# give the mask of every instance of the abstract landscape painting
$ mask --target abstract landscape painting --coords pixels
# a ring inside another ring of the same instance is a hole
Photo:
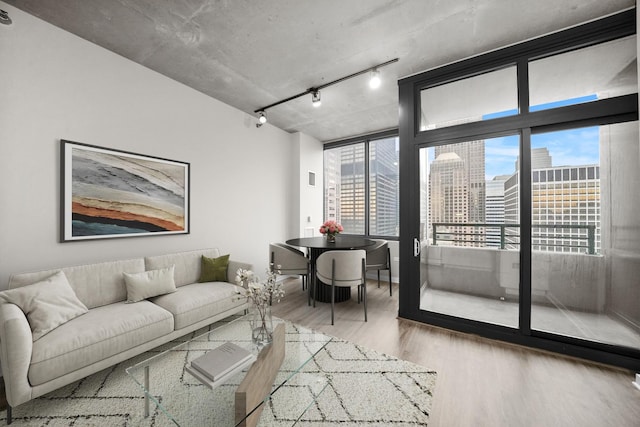
[[[189,163],[180,162],[61,140],[62,176],[62,213],[62,241],[68,241],[92,239],[189,233]]]

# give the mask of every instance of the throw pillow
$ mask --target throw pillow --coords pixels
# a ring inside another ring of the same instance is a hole
[[[141,301],[148,298],[169,293],[176,291],[174,276],[174,266],[156,270],[151,270],[139,273],[123,273],[127,292],[127,302],[130,303]]]
[[[205,282],[227,282],[227,272],[230,254],[228,254],[214,258],[209,258],[202,255],[201,266],[201,274],[199,280],[200,283]]]
[[[72,319],[85,313],[89,310],[77,297],[63,272],[60,271],[37,283],[13,289],[0,292],[0,300],[17,305],[25,313],[32,332],[33,341],[37,340],[54,329]]]

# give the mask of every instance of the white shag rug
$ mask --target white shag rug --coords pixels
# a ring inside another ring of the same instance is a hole
[[[259,425],[267,427],[302,426],[428,426],[437,374],[433,370],[374,351],[352,343],[334,338],[291,382],[279,390],[263,409]],[[39,398],[13,408],[13,426],[45,426],[49,427],[68,426],[138,426],[151,427],[176,425],[152,404],[151,416],[143,418],[143,396],[141,390],[125,372],[125,368],[152,355],[152,351],[90,376]],[[212,406],[209,402],[217,401],[211,396],[212,391],[199,384],[202,388],[202,404],[198,405],[191,401],[182,402],[187,407],[193,409],[193,418],[184,420],[181,425],[199,427],[232,425],[231,419],[209,416]],[[185,359],[177,358],[175,370],[167,370],[167,376],[175,375],[175,381],[194,381],[178,367]],[[300,401],[311,402],[315,399],[301,417],[297,410]],[[226,402],[230,414],[233,402]],[[317,383],[319,376],[327,379]],[[204,329],[187,337],[202,333]],[[6,420],[6,410],[1,415]],[[297,327],[289,323],[288,327]]]

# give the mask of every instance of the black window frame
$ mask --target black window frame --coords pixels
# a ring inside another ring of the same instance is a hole
[[[638,120],[638,93],[539,111],[529,111],[528,65],[531,61],[607,42],[636,34],[636,9],[632,8],[604,18],[487,53],[408,77],[399,81],[400,118],[400,210],[401,230],[399,250],[400,258],[400,281],[403,285],[399,298],[399,316],[405,318],[442,327],[583,358],[640,371],[640,350],[536,331],[531,329],[531,290],[532,210],[530,204],[532,194],[531,169],[531,134],[591,126],[612,124]],[[506,135],[520,133],[520,178],[521,186],[519,190],[521,231],[520,242],[520,299],[521,303],[519,330],[420,310],[420,287],[419,258],[414,255],[414,239],[420,236],[416,196],[419,189],[415,180],[419,166],[417,153],[420,148]],[[518,68],[518,95],[519,111],[517,115],[420,131],[420,95],[422,90],[514,65]]]

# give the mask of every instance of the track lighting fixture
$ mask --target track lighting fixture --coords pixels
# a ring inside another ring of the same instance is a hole
[[[0,10],[0,24],[9,25],[13,24],[12,23],[12,21],[10,17],[9,16],[8,12],[4,11],[5,10]]]
[[[253,112],[259,114],[258,119],[257,128],[267,122],[266,114],[266,110],[276,106],[309,94],[312,94],[312,103],[314,107],[319,107],[321,104],[320,90],[344,81],[370,72],[371,75],[369,83],[371,88],[376,88],[380,86],[381,82],[379,68],[389,65],[398,61],[400,59],[396,58],[385,62],[363,70],[324,84],[316,87],[312,87],[302,92],[284,99],[258,109]]]
[[[267,122],[267,118],[265,112],[263,111],[259,111],[258,124],[257,122],[256,127],[260,127]]]
[[[321,105],[321,100],[320,91],[318,90],[316,90],[312,92],[312,105],[315,107],[320,107]]]
[[[380,86],[381,82],[380,74],[379,70],[375,69],[374,68],[371,72],[371,76],[369,81],[369,85],[371,89],[376,89]]]

